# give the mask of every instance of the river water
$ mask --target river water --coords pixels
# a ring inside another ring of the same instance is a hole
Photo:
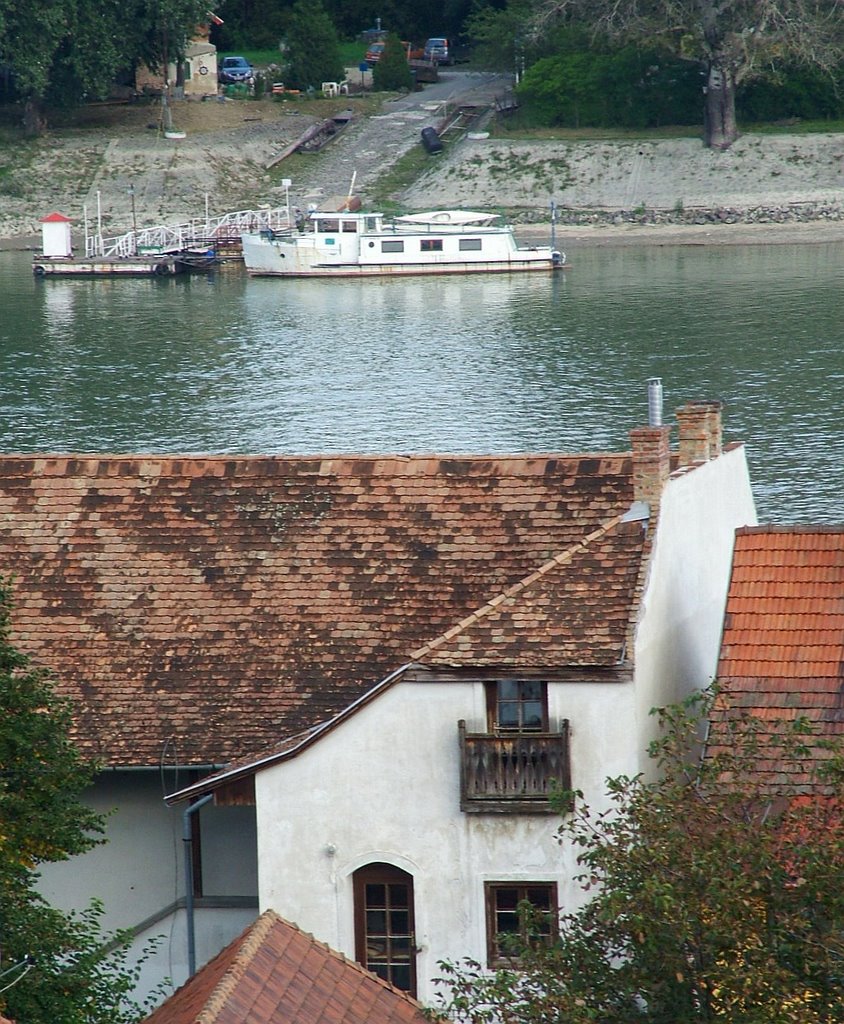
[[[746,440],[760,522],[844,522],[844,318],[841,314],[844,245],[581,249],[566,274],[344,281],[249,280],[237,266],[179,280],[34,280],[26,254],[0,252],[0,450],[7,452],[203,452],[228,453],[577,451],[628,448],[627,430],[646,421],[646,378],[663,378],[667,415],[686,400],[718,398],[725,403],[725,437]]]

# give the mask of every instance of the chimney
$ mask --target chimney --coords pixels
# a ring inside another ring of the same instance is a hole
[[[648,382],[648,426],[633,429],[630,433],[633,463],[634,501],[644,502],[653,509],[658,506],[663,488],[670,472],[669,427],[662,424],[662,384],[660,378],[651,378]]]
[[[630,431],[633,465],[634,501],[646,502],[651,508],[656,508],[659,504],[662,491],[670,472],[670,453],[669,444],[670,426],[649,426],[634,429]]]
[[[722,450],[722,403],[715,401],[697,401],[687,403],[676,412],[679,426],[679,466],[686,466],[707,461],[720,455]]]

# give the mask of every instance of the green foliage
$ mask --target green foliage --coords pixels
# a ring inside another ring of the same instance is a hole
[[[518,90],[519,98],[540,125],[573,127],[594,126],[653,127],[668,124],[693,124],[701,122],[700,77],[695,68],[658,50],[626,46],[620,49],[583,49],[541,59],[527,71]]]
[[[670,51],[676,58],[694,63],[707,79],[700,94],[706,144],[726,148],[736,139],[735,87],[763,73],[774,62],[788,61],[827,70],[839,65],[844,32],[838,0],[752,0],[717,4],[712,0],[653,0],[647,3],[620,3],[616,0],[537,0],[532,21],[534,32],[540,34],[557,19],[584,28],[596,38],[609,40],[616,45],[639,44],[649,47],[659,46]]]
[[[35,890],[39,864],[60,861],[88,850],[101,841],[105,821],[80,801],[81,794],[93,781],[95,767],[83,760],[69,738],[71,720],[69,705],[55,694],[48,672],[33,667],[9,642],[9,584],[0,579],[0,951],[4,985],[0,985],[0,1012],[28,1024],[121,1024],[137,1018],[138,1012],[126,999],[135,982],[136,970],[126,968],[124,936],[103,936],[99,926],[103,908],[95,904],[79,915],[66,914],[49,906]],[[115,952],[106,952],[106,943],[118,942]]]
[[[389,33],[386,38],[384,48],[378,61],[373,68],[373,85],[376,90],[383,91],[392,91],[409,90],[412,85],[412,77],[405,49],[402,42],[395,33]]]
[[[141,59],[153,67],[161,63],[165,50],[173,60],[184,48],[185,42],[203,16],[206,6],[197,0],[136,0],[131,4],[118,0],[28,0],[23,4],[15,0],[0,0],[0,65],[9,70],[17,96],[26,102],[64,105],[104,97],[119,71],[131,68]]]
[[[276,0],[240,0],[236,4],[230,0],[226,3],[219,3],[211,9],[224,18],[224,24],[212,29],[212,39],[219,50],[246,55],[245,51],[271,50],[278,59],[279,45],[285,30],[286,4],[281,4]]]
[[[795,118],[803,120],[820,118],[837,119],[844,115],[844,96],[841,70],[834,77],[818,69],[792,66],[750,81],[738,90],[736,99],[737,115],[742,122],[774,121]]]
[[[718,744],[701,763],[697,757],[702,722],[713,709],[713,693],[659,712],[663,733],[651,750],[660,779],[618,778],[608,782],[608,809],[594,813],[577,793],[576,811],[563,820],[558,839],[577,850],[581,886],[590,897],[580,910],[562,915],[558,941],[549,947],[535,946],[520,949],[520,970],[485,971],[477,964],[445,965],[446,1010],[458,1020],[482,1024],[497,1020],[518,1024],[558,1021],[567,1024],[691,1024],[696,1021],[729,1024],[827,1024],[844,1020],[844,891],[840,883],[844,866],[844,824],[841,750],[823,742],[806,720],[798,719],[779,727],[740,712],[719,712]]]
[[[323,81],[340,81],[344,75],[340,58],[337,32],[329,16],[319,0],[297,0],[291,11],[286,37],[288,67],[286,83],[294,88],[305,89],[309,87],[319,89]]]
[[[473,59],[478,66],[499,70],[522,70],[543,57],[557,52],[561,53],[568,52],[571,35],[564,29],[545,30],[541,35],[530,32],[530,24],[535,5],[528,0],[513,0],[501,8],[491,5],[477,5],[466,21],[466,30],[474,49]],[[578,39],[583,39],[583,34],[578,32]]]

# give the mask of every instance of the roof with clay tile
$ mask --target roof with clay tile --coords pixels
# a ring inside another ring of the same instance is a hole
[[[624,628],[634,613],[636,582],[644,544],[641,524],[610,523],[632,505],[630,456],[598,455],[261,457],[21,456],[0,458],[0,573],[15,575],[13,638],[21,649],[56,672],[60,690],[75,700],[75,738],[85,752],[112,764],[156,765],[169,756],[182,764],[222,764],[245,752],[262,749],[331,718],[422,649],[429,664],[553,667],[614,665],[624,656]],[[475,616],[448,640],[432,641]]]
[[[272,912],[267,910],[255,923],[145,1019],[145,1024],[278,1024],[285,1021],[300,1024],[430,1024],[420,1004]]]
[[[720,711],[743,709],[769,722],[791,721],[803,715],[813,722],[824,736],[844,736],[844,527],[765,526],[737,530],[718,674],[719,683],[726,689]],[[718,715],[713,723],[713,743],[717,743]]]

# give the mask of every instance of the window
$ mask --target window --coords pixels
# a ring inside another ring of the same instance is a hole
[[[381,251],[384,253],[399,253],[404,251],[404,240],[386,240],[381,242]]]
[[[342,220],[342,233],[357,233],[357,221],[351,220]]]
[[[443,243],[442,239],[422,239],[420,243],[420,248],[422,252],[441,252],[443,249]]]
[[[353,878],[354,896],[356,958],[363,966],[383,979],[412,994],[416,994],[413,889],[413,877],[400,869],[386,863],[372,863],[356,871]]]
[[[515,945],[535,942],[550,943],[556,932],[558,914],[556,884],[545,882],[490,882],[485,884],[488,960],[489,967],[511,964],[517,957],[514,951],[508,952],[508,939]]]
[[[459,251],[480,251],[482,247],[481,239],[459,239]]]
[[[316,221],[316,232],[338,232],[340,229],[340,223],[338,219],[321,219]]]
[[[521,680],[511,679],[487,683],[487,700],[488,728],[491,733],[512,732],[548,732],[547,683],[539,680]]]

